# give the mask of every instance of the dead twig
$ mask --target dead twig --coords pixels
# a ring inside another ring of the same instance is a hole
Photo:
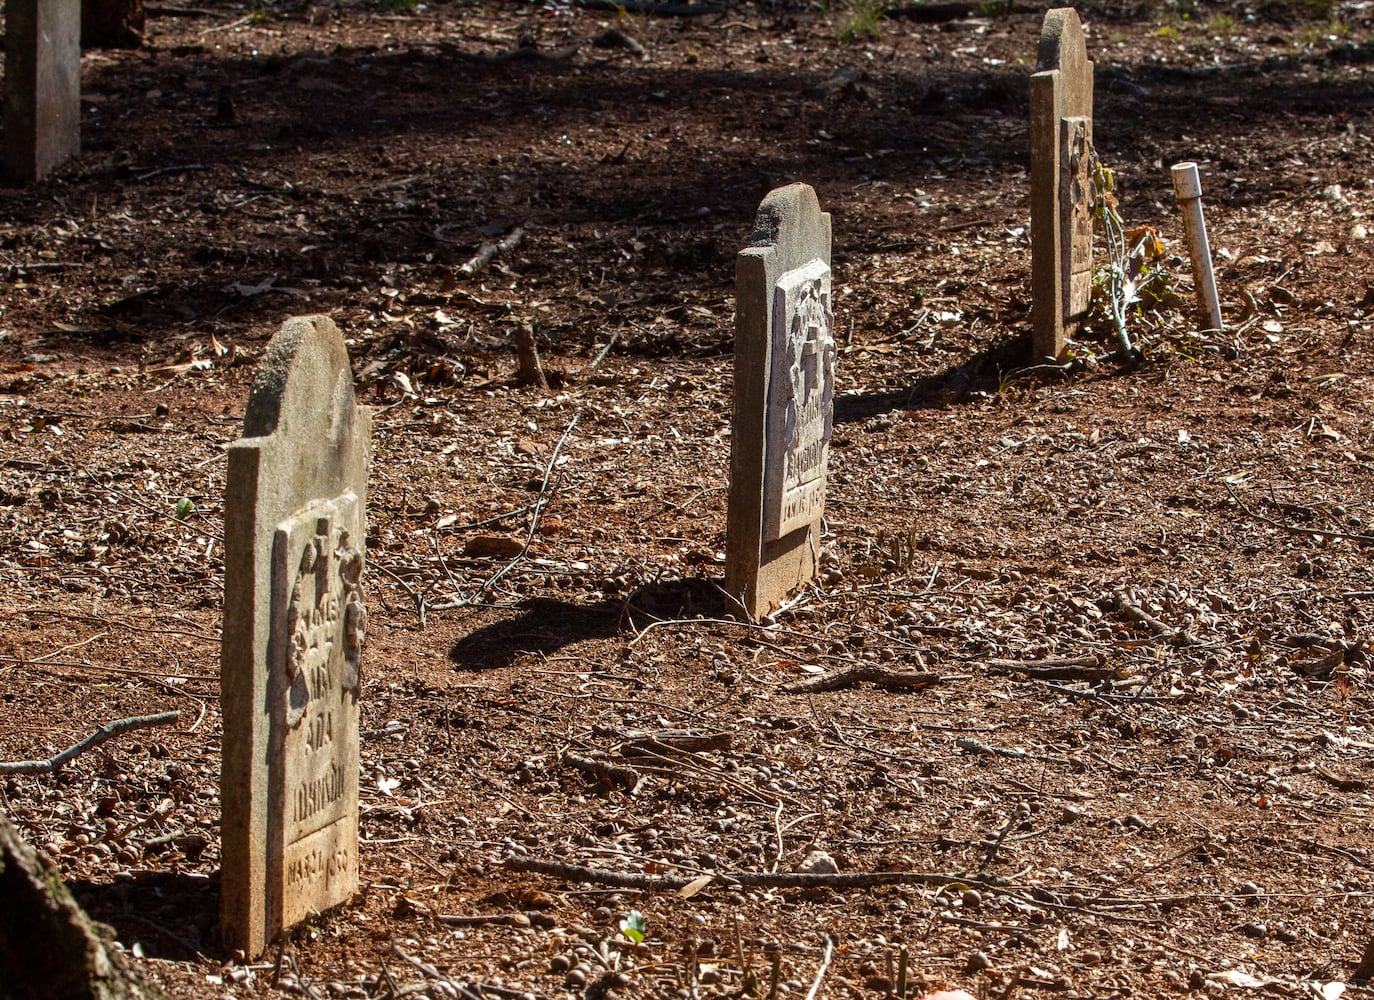
[[[1102,655],[1097,654],[1089,656],[1068,658],[1054,658],[1032,661],[1021,661],[1005,659],[991,659],[985,662],[990,673],[1019,673],[1031,678],[1043,680],[1100,680],[1115,679],[1121,677],[1117,668],[1106,666]]]
[[[533,330],[523,325],[515,334],[515,343],[518,361],[518,380],[525,385],[536,385],[544,391],[549,391],[549,383],[539,358],[535,336]]]
[[[458,273],[465,277],[472,277],[488,266],[497,255],[511,251],[520,244],[526,233],[523,227],[517,226],[500,241],[483,245],[474,256],[458,268]],[[537,50],[519,49],[515,52],[532,52]]]
[[[510,561],[479,587],[472,597],[444,604],[430,605],[429,610],[434,611],[452,610],[469,606],[480,602],[504,576],[525,558],[537,532],[540,518],[548,504],[547,497],[551,480],[564,445],[580,419],[580,414],[574,416],[555,446],[544,475],[539,492],[533,505],[529,528],[521,549]]]
[[[821,986],[830,966],[834,952],[834,939],[828,934],[824,934],[825,948],[821,963],[814,981],[807,995],[807,1000],[816,1000],[820,993]]]
[[[1154,637],[1178,647],[1198,645],[1200,641],[1185,629],[1173,629],[1168,624],[1146,612],[1127,597],[1124,591],[1115,591],[1111,598],[1117,610],[1128,619],[1145,627]]]
[[[114,737],[128,731],[173,723],[179,719],[180,712],[176,710],[158,714],[125,718],[105,724],[89,736],[49,759],[41,760],[0,763],[0,774],[34,774],[55,772],[72,759]]]
[[[609,340],[593,360],[584,370],[588,372],[593,371],[605,360],[619,338],[620,330],[612,330]]]
[[[971,737],[958,737],[955,742],[960,748],[972,753],[996,755],[1011,759],[1032,760],[1063,765],[1071,765],[1075,763],[1066,758],[1050,755],[1039,754],[1015,749],[995,747],[983,743]]]
[[[1349,540],[1365,545],[1374,545],[1374,535],[1358,534],[1324,529],[1303,527],[1286,523],[1255,512],[1242,501],[1229,483],[1225,483],[1226,488],[1231,497],[1244,514],[1251,518],[1281,529],[1290,533]]]
[[[631,796],[635,793],[643,778],[635,769],[625,765],[616,765],[570,753],[565,752],[560,755],[561,762],[565,765],[606,783],[623,787]]]
[[[531,923],[530,918],[522,913],[502,913],[500,914],[481,914],[461,915],[437,914],[434,918],[439,922],[448,926],[474,927],[479,926],[506,925],[520,927],[528,927]]]
[[[827,874],[783,872],[772,873],[738,872],[713,873],[718,883],[743,887],[811,889],[816,888],[849,889],[901,885],[943,886],[957,884],[992,887],[985,879],[961,874],[902,871]],[[550,860],[513,856],[504,859],[503,864],[509,870],[544,874],[571,882],[583,882],[621,888],[657,891],[677,891],[700,877],[618,872]]]
[[[785,693],[811,693],[835,690],[867,682],[891,689],[922,689],[938,683],[941,679],[939,674],[926,671],[901,671],[875,664],[860,663],[848,667],[780,685],[779,690]]]
[[[155,506],[124,493],[110,485],[102,482],[88,470],[82,469],[83,473],[98,487],[112,493],[125,501],[145,509],[164,519],[173,521],[178,524],[209,539],[223,543],[222,535],[196,526],[179,517],[159,509]]]

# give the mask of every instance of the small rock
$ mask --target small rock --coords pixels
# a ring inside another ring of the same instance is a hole
[[[964,971],[971,972],[976,972],[985,970],[990,968],[992,964],[988,955],[982,951],[975,951],[969,955]]]
[[[807,874],[838,874],[838,865],[832,857],[824,851],[816,850],[809,854],[800,867],[801,872]]]
[[[1268,928],[1262,923],[1253,922],[1245,924],[1241,926],[1240,931],[1245,937],[1262,939],[1268,935]]]

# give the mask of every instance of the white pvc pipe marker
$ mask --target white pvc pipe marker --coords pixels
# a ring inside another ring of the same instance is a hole
[[[1171,170],[1174,189],[1182,210],[1185,230],[1188,241],[1195,287],[1201,312],[1208,329],[1219,331],[1224,329],[1211,258],[1201,199],[1202,194],[1197,165],[1193,161],[1176,164]]]

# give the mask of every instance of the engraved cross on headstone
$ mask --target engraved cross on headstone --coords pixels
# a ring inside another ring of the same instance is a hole
[[[1074,8],[1055,8],[1046,12],[1038,49],[1037,70],[1030,80],[1031,138],[1033,339],[1035,358],[1063,358],[1067,338],[1075,334],[1088,308],[1091,292],[1092,227],[1094,196],[1091,159],[1093,124],[1093,63],[1088,60],[1081,23]]]

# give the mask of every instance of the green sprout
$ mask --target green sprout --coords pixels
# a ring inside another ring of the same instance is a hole
[[[194,503],[187,497],[183,497],[177,503],[174,510],[174,515],[177,520],[184,520],[191,514],[194,509]]]
[[[620,931],[632,942],[637,945],[643,942],[647,925],[646,919],[640,911],[633,909],[619,923]]]
[[[838,33],[840,43],[849,44],[865,40],[876,41],[881,37],[880,21],[885,11],[886,5],[885,0],[854,0],[849,12]]]

